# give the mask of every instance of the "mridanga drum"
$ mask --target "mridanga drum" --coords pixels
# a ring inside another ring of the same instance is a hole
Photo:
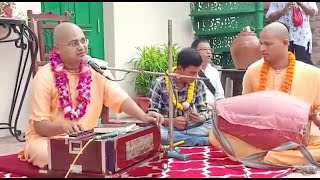
[[[278,166],[262,161],[269,151],[299,150],[307,160],[309,162],[317,166],[319,165],[306,148],[309,144],[311,124],[310,116],[311,106],[303,101],[289,94],[278,91],[261,91],[244,95],[224,99],[216,102],[215,117],[212,132],[209,137],[210,143],[227,153],[230,159],[238,161],[250,167],[259,168],[268,168],[272,167],[279,168],[284,168],[284,166]],[[245,142],[248,147],[239,146],[240,142]]]
[[[225,99],[217,102],[216,106],[218,114],[218,121],[217,123],[219,130],[236,137],[254,146],[264,150],[269,150],[279,146],[287,142],[292,141],[300,145],[307,146],[309,137],[311,121],[309,121],[310,105],[286,93],[275,91],[262,91],[260,92],[252,93]]]

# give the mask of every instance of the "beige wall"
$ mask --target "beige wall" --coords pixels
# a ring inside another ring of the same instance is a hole
[[[29,10],[29,9],[33,11],[33,13],[41,13],[41,2],[14,2],[16,3],[16,7],[13,12],[13,15],[16,16],[17,16],[23,19],[27,19],[27,10]]]
[[[126,63],[136,56],[138,51],[134,47],[153,45],[168,43],[168,19],[172,19],[173,43],[177,43],[182,47],[190,46],[193,39],[193,33],[192,26],[189,14],[190,10],[189,6],[190,2],[156,2],[152,3],[148,2],[135,2],[131,3],[113,2],[104,2],[105,42],[105,59],[109,62],[109,66],[114,66],[118,68],[133,68]],[[135,98],[133,78],[137,75],[131,72],[124,81],[119,82],[120,86],[129,93],[131,97]],[[122,72],[115,72],[115,77],[118,79],[122,79],[126,73]]]
[[[9,118],[9,114],[11,106],[17,73],[18,67],[19,67],[20,53],[21,50],[15,47],[14,42],[9,42],[7,43],[0,43],[0,53],[1,55],[0,60],[2,65],[0,67],[0,81],[2,84],[0,92],[0,114],[1,120],[0,118],[0,123],[7,123]],[[22,108],[18,122],[18,129],[22,130],[24,131],[27,124],[28,101],[29,97],[29,93],[30,85],[29,87]],[[22,84],[20,88],[20,92],[18,95],[18,99],[14,113],[15,115],[19,106],[22,93],[24,89],[28,70],[30,66],[30,58],[29,58],[23,78]],[[9,135],[9,130],[0,130],[0,137],[7,135]],[[17,38],[18,34],[11,34],[7,39],[13,39]],[[4,37],[3,36],[4,31],[8,31],[0,26],[0,36]],[[26,55],[26,50],[24,53],[24,58]],[[13,117],[15,120],[16,116],[14,115]],[[26,38],[24,41],[27,42]],[[20,75],[22,72],[20,70]]]
[[[7,43],[0,43],[0,55],[1,53],[0,60],[2,65],[0,67],[0,81],[3,85],[0,91],[0,123],[7,123],[8,121],[11,104],[13,94],[14,90],[20,56],[20,50],[15,47],[14,42]],[[27,9],[31,9],[35,12],[41,12],[41,6],[40,2],[16,2],[16,10],[15,8],[12,14],[26,20]],[[28,105],[29,93],[30,85],[29,87],[22,108],[18,122],[18,129],[22,130],[24,131],[26,127],[27,123]],[[27,75],[28,70],[26,70],[18,98],[18,101],[21,97]],[[5,136],[10,134],[8,130],[0,130],[0,137]],[[12,34],[8,39],[16,38],[17,36],[16,34]],[[27,64],[27,69],[30,67],[30,55],[29,60]],[[1,26],[0,33],[5,33],[3,28]],[[20,102],[19,100],[16,105],[16,110],[17,110]],[[12,117],[15,119],[16,116]],[[16,111],[13,113],[16,114]]]

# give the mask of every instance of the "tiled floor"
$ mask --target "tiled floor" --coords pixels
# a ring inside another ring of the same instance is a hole
[[[0,155],[6,155],[16,153],[20,151],[23,148],[24,144],[23,142],[18,142],[14,137],[10,136],[6,137],[0,138]],[[309,175],[305,175],[301,173],[293,173],[287,176],[287,178],[296,178],[300,177],[305,178],[319,178],[320,176],[320,172],[317,173],[319,174]],[[313,126],[312,133],[312,134],[316,134],[320,135],[320,132],[318,128],[314,127]]]
[[[0,155],[4,155],[16,153],[24,147],[24,143],[22,142],[17,141],[13,136],[6,136],[8,137],[4,137],[0,138]]]

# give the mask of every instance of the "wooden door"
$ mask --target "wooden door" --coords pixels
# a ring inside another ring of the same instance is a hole
[[[52,11],[52,12],[63,15],[65,11],[69,11],[70,15],[70,21],[76,24],[83,29],[84,33],[89,40],[88,54],[93,57],[101,59],[104,59],[104,43],[103,8],[103,2],[41,2],[41,8],[42,12]]]

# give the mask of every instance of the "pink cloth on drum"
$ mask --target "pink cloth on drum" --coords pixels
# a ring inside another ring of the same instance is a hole
[[[309,118],[310,106],[303,101],[286,93],[278,91],[262,91],[260,92],[252,93],[241,96],[233,97],[221,100],[217,102],[217,109],[219,118],[218,121],[218,128],[222,131],[238,138],[260,149],[269,150],[288,142],[293,141],[299,144],[307,145],[309,139],[304,135],[305,129],[310,128]]]

